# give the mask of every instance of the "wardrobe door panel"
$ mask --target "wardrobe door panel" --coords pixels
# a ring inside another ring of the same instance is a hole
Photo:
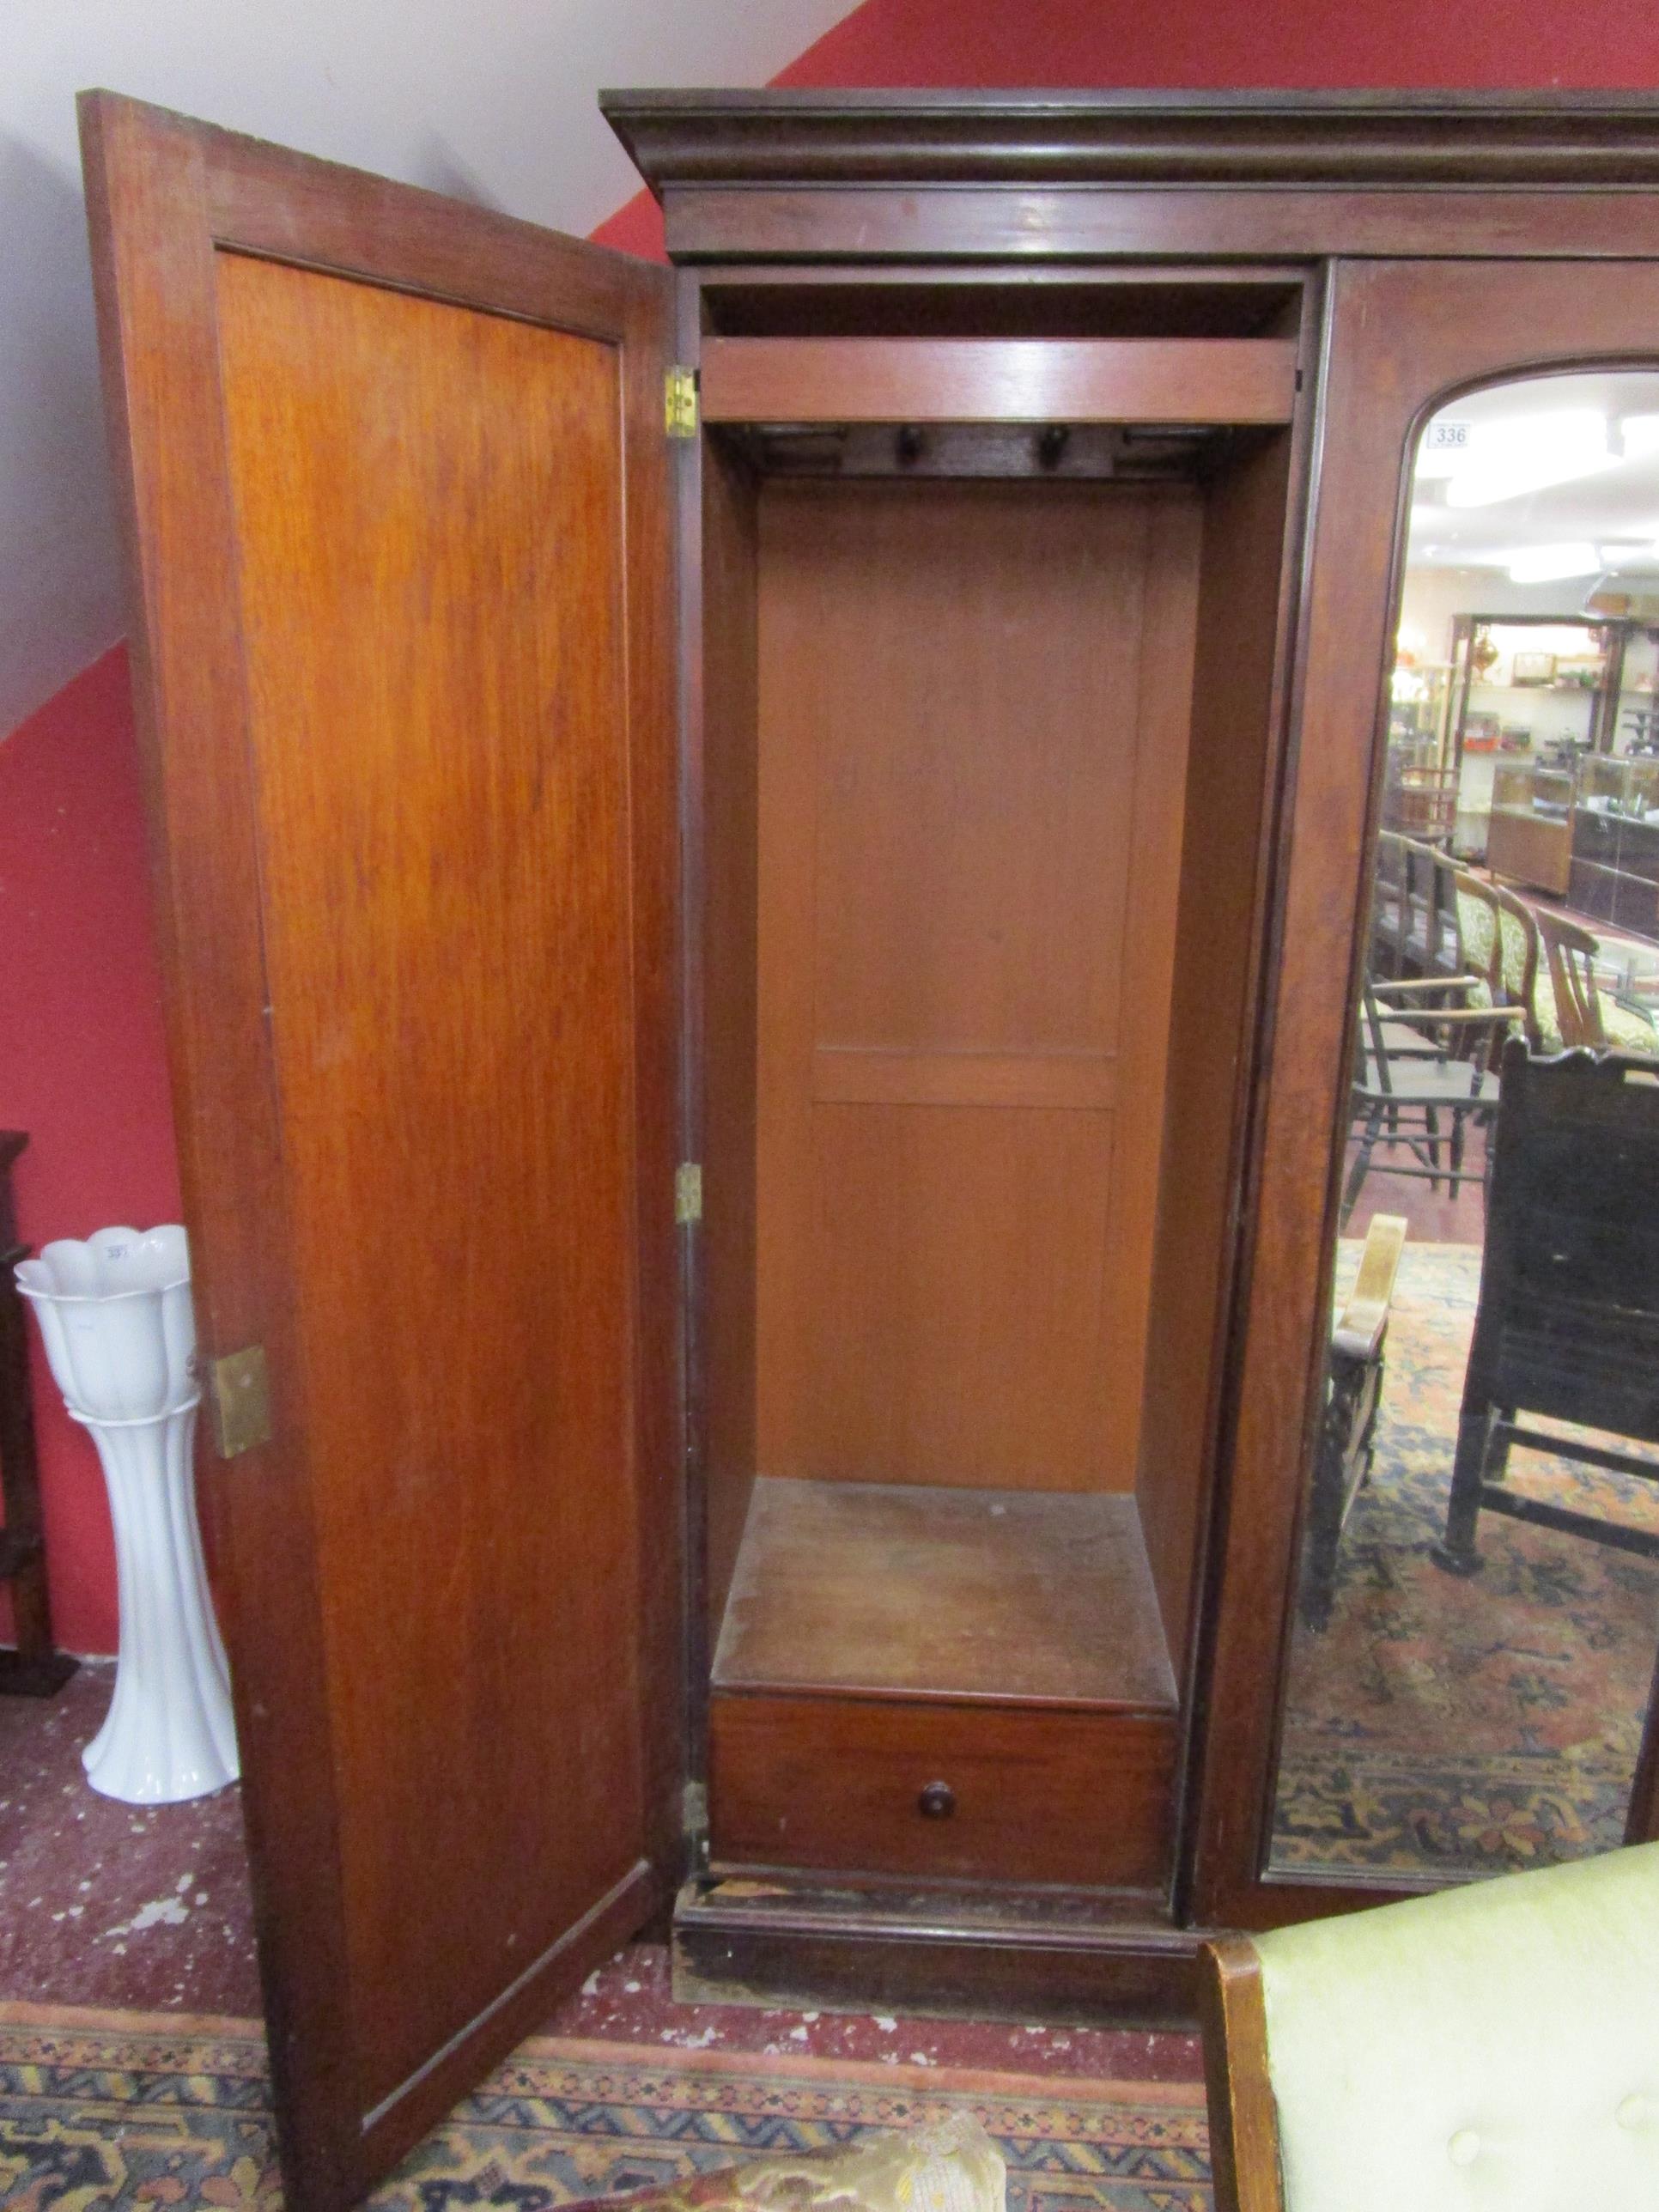
[[[676,1433],[669,517],[661,405],[669,284],[662,273],[514,222],[93,94],[85,138],[107,386],[131,553],[136,660],[167,960],[173,1061],[205,1362],[259,1345],[270,1377],[269,1431],[215,1474],[210,1502],[220,1538],[272,2054],[291,2202],[351,2202],[509,2045],[657,1905],[675,1874]]]
[[[1407,512],[1417,435],[1431,414],[1475,387],[1554,370],[1653,368],[1659,360],[1659,264],[1340,262],[1332,271],[1318,486],[1301,617],[1299,729],[1277,897],[1279,958],[1263,1020],[1270,1052],[1258,1119],[1253,1182],[1258,1193],[1246,1303],[1234,1349],[1237,1390],[1207,1714],[1200,1766],[1191,1891],[1196,1917],[1212,1924],[1273,1925],[1379,1899],[1410,1879],[1383,1870],[1343,1878],[1267,1869],[1291,1630],[1310,1468],[1325,1403],[1340,1195],[1355,1073],[1354,1022],[1369,946],[1375,842]],[[1655,1765],[1650,1753],[1638,1773],[1630,1833],[1652,1832]],[[1449,1444],[1438,1476],[1450,1482]],[[1492,539],[1504,543],[1498,507]]]

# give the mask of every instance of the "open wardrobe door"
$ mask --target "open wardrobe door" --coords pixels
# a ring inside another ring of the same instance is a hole
[[[672,303],[670,273],[483,211],[94,93],[82,109],[106,382],[129,544],[135,682],[154,832],[177,1108],[208,1402],[218,1431],[207,1496],[227,1617],[289,2206],[319,2212],[353,2202],[555,2001],[666,1901],[677,1871],[679,1571],[675,1161],[673,597],[664,384]]]

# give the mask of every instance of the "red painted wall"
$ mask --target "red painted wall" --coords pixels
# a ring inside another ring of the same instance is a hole
[[[1249,4],[1153,5],[1136,0],[866,0],[775,80],[788,85],[993,86],[1626,88],[1659,83],[1659,16],[1649,0],[1249,0]]]
[[[793,87],[1043,87],[1603,88],[1659,88],[1659,10],[1648,0],[1234,0],[1234,4],[1148,4],[1148,0],[866,0],[773,81]],[[660,213],[644,192],[592,234],[607,244],[663,258]]]
[[[121,1222],[146,1226],[177,1218],[179,1203],[164,1054],[158,959],[147,878],[125,647],[111,651],[0,744],[0,1125],[30,1131],[32,1141],[15,1170],[21,1233],[33,1244]],[[61,1644],[77,1651],[112,1651],[117,1626],[113,1551],[100,1475],[91,1441],[65,1415],[30,1327],[55,1630]]]
[[[19,1179],[23,1233],[35,1242],[124,1219],[145,1226],[176,1215],[178,1200],[124,658],[118,649],[98,663],[0,746],[0,1124],[34,1132]],[[1139,0],[867,0],[776,80],[793,86],[1415,86],[1615,88],[1659,85],[1659,10],[1648,0],[1259,0],[1248,6],[1149,5]],[[78,1650],[112,1650],[116,1622],[112,1547],[96,1462],[87,1439],[68,1422],[42,1369],[37,1390],[55,1608],[61,1640]],[[643,193],[593,234],[609,245],[661,258],[661,223]]]

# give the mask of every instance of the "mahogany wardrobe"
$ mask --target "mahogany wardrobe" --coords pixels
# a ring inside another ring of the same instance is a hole
[[[233,1666],[271,2050],[291,2204],[347,2205],[592,1967],[637,1930],[671,1931],[685,1990],[1053,2018],[1186,2019],[1201,1934],[1334,1911],[1379,1893],[1270,1875],[1265,1842],[1307,1460],[1320,1407],[1360,914],[1410,441],[1447,395],[1529,367],[1659,362],[1659,107],[1645,97],[637,93],[604,106],[665,210],[669,268],[99,93],[82,106],[106,404],[118,466],[178,1116],[214,1444],[203,1472]]]

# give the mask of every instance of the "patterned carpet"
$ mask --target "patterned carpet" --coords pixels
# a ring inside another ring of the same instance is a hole
[[[1356,1502],[1342,1541],[1334,1619],[1323,1635],[1298,1627],[1294,1645],[1273,1863],[1306,1871],[1480,1875],[1599,1851],[1620,1843],[1659,1636],[1659,1566],[1584,1540],[1486,1515],[1481,1518],[1482,1572],[1467,1582],[1442,1573],[1428,1555],[1443,1525],[1458,1407],[1480,1281],[1476,1247],[1407,1243],[1395,1291],[1375,1474]],[[1659,1528],[1659,1486],[1517,1449],[1510,1463],[1513,1485],[1646,1528]],[[1345,1243],[1338,1286],[1352,1276],[1358,1244]]]
[[[666,2184],[763,2152],[829,2149],[881,2130],[909,2129],[963,2107],[975,2114],[1008,2160],[1010,2212],[1209,2212],[1202,2090],[1193,2085],[1112,2084],[712,2051],[692,2052],[544,2038],[529,2040],[368,2202],[376,2212],[442,2212],[489,2204],[523,2212]],[[251,2212],[279,2207],[262,2032],[256,2022],[60,2010],[0,2006],[0,2204],[9,2212],[114,2212],[126,2207]]]

